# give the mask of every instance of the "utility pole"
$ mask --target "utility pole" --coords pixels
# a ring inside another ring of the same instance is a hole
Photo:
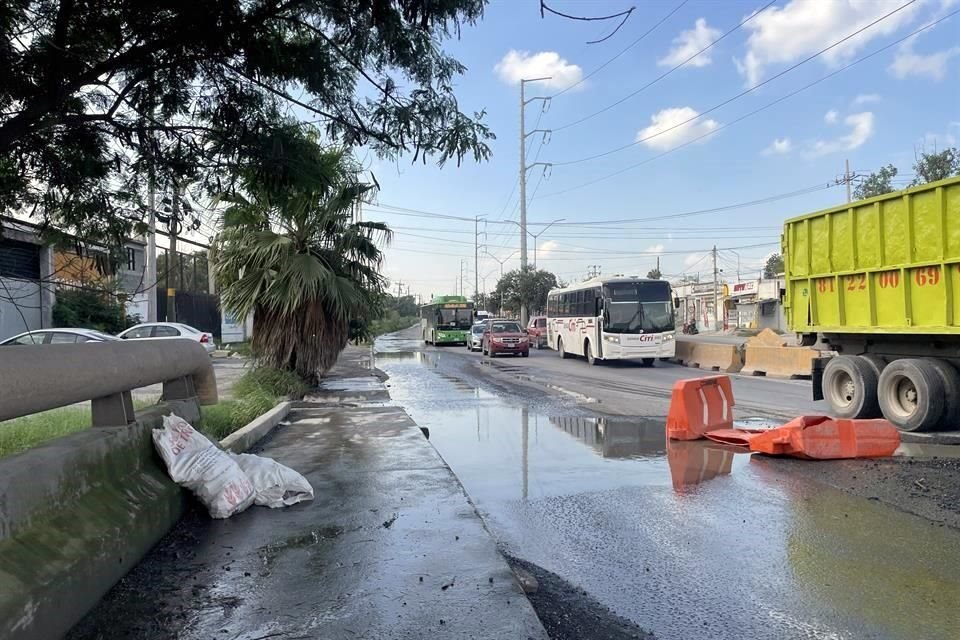
[[[851,184],[852,178],[850,170],[849,160],[847,158],[845,161],[845,175],[846,189],[847,203],[850,203],[852,201],[851,192]]]
[[[397,294],[398,304],[400,298],[402,294],[402,290],[403,284],[400,280],[397,283]]]
[[[461,259],[460,264],[460,277],[459,281],[460,291],[460,295],[464,296],[465,292],[464,287],[464,268],[466,264],[466,260]]]
[[[718,280],[717,257],[717,249],[715,244],[712,251],[713,263],[713,281],[714,303],[715,326],[715,330],[719,330],[720,326],[720,319],[718,301]]]
[[[475,276],[474,299],[476,301],[479,291],[479,233],[478,227],[479,217],[475,216],[475,254],[474,258]]]
[[[182,284],[178,276],[179,260],[177,242],[179,232],[180,206],[180,190],[179,183],[175,181],[173,185],[173,190],[169,223],[169,251],[167,263],[168,273],[167,281],[170,282],[170,275],[171,271],[173,275],[172,288],[168,283],[166,318],[168,322],[177,322],[176,303],[176,291]]]
[[[525,83],[552,79],[552,77],[540,77],[529,79],[520,79],[520,132],[519,141],[520,151],[519,174],[520,198],[521,272],[525,271],[528,263],[527,248],[526,174],[529,169],[539,164],[546,165],[546,163],[535,163],[529,166],[526,165],[526,138],[537,131],[526,132],[525,125],[525,106],[530,102],[537,100],[549,101],[548,97],[536,97],[526,100],[525,95]],[[528,321],[528,312],[525,300],[521,300],[521,326],[526,326]]]
[[[147,322],[157,322],[158,303],[157,296],[158,287],[156,245],[156,187],[153,169],[151,166],[148,188],[148,216],[147,249],[145,265],[145,287],[147,294]]]

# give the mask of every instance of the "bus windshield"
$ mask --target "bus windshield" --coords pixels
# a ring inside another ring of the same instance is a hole
[[[605,307],[604,330],[613,333],[656,333],[674,330],[674,313],[669,284],[661,281],[654,282],[609,283],[604,287]]]
[[[437,327],[445,327],[470,328],[473,323],[472,313],[472,309],[441,308],[437,310]]]

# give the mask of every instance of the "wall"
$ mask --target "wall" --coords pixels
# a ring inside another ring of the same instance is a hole
[[[41,298],[39,282],[0,277],[0,341],[28,330],[40,329],[43,325],[43,316],[41,308]]]

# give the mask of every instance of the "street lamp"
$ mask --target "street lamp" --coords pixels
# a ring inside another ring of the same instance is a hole
[[[486,250],[485,251],[486,254],[491,257],[500,264],[500,277],[502,280],[503,274],[503,267],[504,263],[512,258],[517,252],[516,250],[514,251],[502,260],[493,254]],[[500,303],[499,308],[500,314],[502,314],[503,308],[503,293],[501,289]]]
[[[527,229],[527,234],[534,238],[534,258],[533,262],[535,270],[537,267],[537,252],[538,238],[550,228],[554,224],[565,221],[565,219],[557,219],[547,224],[540,232],[535,234],[528,230]],[[520,226],[518,222],[512,220],[508,220],[512,223]]]

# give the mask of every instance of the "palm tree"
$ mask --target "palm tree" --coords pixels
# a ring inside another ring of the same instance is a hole
[[[251,175],[244,183],[242,193],[220,198],[230,204],[224,215],[224,229],[216,243],[216,276],[224,308],[242,318],[254,313],[252,353],[265,365],[294,371],[312,384],[336,362],[338,356],[349,340],[350,320],[365,319],[374,314],[385,282],[379,271],[383,257],[379,245],[392,239],[390,229],[382,223],[353,221],[354,206],[372,186],[357,182],[357,166],[344,150],[317,150],[315,171],[308,172],[308,178],[282,184]]]

